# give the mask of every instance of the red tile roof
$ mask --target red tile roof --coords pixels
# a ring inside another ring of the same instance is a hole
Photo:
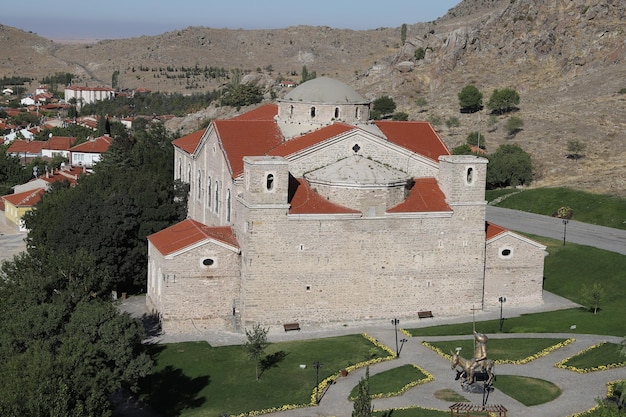
[[[23,153],[40,154],[46,142],[40,141],[31,141],[21,140],[15,139],[11,144],[7,150],[8,153]]]
[[[112,138],[108,136],[102,136],[92,139],[70,148],[70,152],[96,153],[105,153],[109,147],[112,142]]]
[[[44,149],[57,150],[69,150],[71,146],[75,143],[76,139],[75,137],[52,136],[45,142]]]
[[[162,255],[166,256],[185,249],[202,242],[218,241],[226,244],[234,248],[239,249],[239,245],[230,227],[211,227],[191,219],[187,219],[158,232],[148,236],[148,239]]]
[[[38,189],[26,191],[25,192],[2,196],[3,200],[8,201],[16,207],[33,207],[40,201],[41,197],[45,192],[44,188],[38,188]]]
[[[500,234],[507,232],[508,230],[503,227],[487,222],[486,223],[486,240],[489,240],[499,235]]]
[[[262,120],[267,121],[274,120],[274,118],[278,112],[278,106],[275,104],[266,104],[252,110],[242,114],[234,117],[228,120],[254,120],[258,121]]]
[[[217,120],[212,123],[219,137],[227,160],[230,165],[231,176],[234,178],[243,173],[243,157],[248,156],[253,156],[264,155],[271,149],[279,145],[283,140],[282,134],[276,123],[272,120],[235,120],[232,119],[228,120]]]
[[[205,131],[204,129],[192,133],[172,141],[173,145],[183,150],[189,154],[193,154],[197,147]]]
[[[287,156],[341,134],[354,129],[356,127],[342,123],[334,123],[334,124],[324,127],[310,133],[305,134],[301,136],[282,143],[278,146],[268,152],[268,155],[273,156]]]
[[[388,213],[426,212],[452,212],[451,208],[446,202],[445,195],[441,190],[435,178],[428,177],[426,178],[414,178],[415,184],[411,189],[407,198],[399,204],[387,210]]]
[[[291,198],[289,214],[356,214],[361,212],[331,202],[316,192],[311,189],[307,181],[303,179],[295,179],[298,183],[296,189]]]
[[[375,124],[391,142],[438,162],[438,157],[442,155],[450,155],[449,150],[428,122],[387,121],[376,121]]]

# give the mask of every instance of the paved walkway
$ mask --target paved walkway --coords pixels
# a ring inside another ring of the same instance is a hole
[[[606,396],[606,383],[626,378],[626,368],[580,374],[554,367],[557,362],[601,341],[619,343],[622,338],[564,333],[560,334],[507,334],[489,335],[490,339],[501,338],[538,337],[547,338],[576,338],[575,342],[525,365],[496,365],[496,374],[523,375],[548,380],[562,388],[562,396],[546,404],[528,407],[496,390],[489,395],[488,404],[501,404],[508,409],[508,417],[524,417],[530,415],[546,417],[563,417],[587,410],[596,404],[596,399]],[[435,381],[410,389],[404,395],[372,401],[376,410],[418,406],[446,410],[453,403],[437,399],[434,392],[444,389],[452,389],[478,405],[482,404],[482,394],[463,393],[459,382],[454,380],[455,372],[451,370],[449,362],[421,344],[423,340],[430,341],[460,339],[459,335],[448,337],[410,337],[402,349],[400,358],[370,366],[370,376],[406,364],[416,364],[435,376]],[[320,338],[365,332],[391,348],[395,349],[395,333],[391,320],[349,324],[306,327],[300,331],[284,332],[281,327],[270,328],[267,339],[271,342]],[[277,417],[350,416],[354,405],[347,399],[352,389],[365,374],[365,369],[359,369],[344,377],[340,377],[327,391],[321,400],[319,406],[285,411],[271,414]],[[169,343],[193,340],[205,340],[213,346],[240,344],[246,339],[241,333],[215,331],[180,334],[165,334],[154,337],[152,342]],[[577,306],[570,301],[544,291],[544,305],[531,309],[521,308],[505,310],[505,317],[512,317],[525,313],[557,310]],[[398,326],[406,328],[414,328],[458,322],[471,322],[471,315],[462,317],[423,319],[414,321],[402,321]],[[137,316],[145,311],[144,297],[133,297],[122,302],[122,308]],[[476,313],[476,321],[499,318],[499,309]]]

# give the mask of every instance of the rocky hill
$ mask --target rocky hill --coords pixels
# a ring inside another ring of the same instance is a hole
[[[461,145],[470,131],[480,131],[485,138],[488,152],[503,143],[518,143],[532,155],[536,168],[536,186],[564,185],[596,192],[626,195],[626,94],[620,93],[626,86],[626,3],[622,0],[464,0],[437,21],[409,24],[405,44],[401,46],[400,27],[364,31],[342,30],[325,27],[298,26],[280,30],[234,30],[191,27],[157,36],[105,41],[79,45],[64,45],[6,26],[0,27],[0,54],[8,58],[0,62],[0,75],[27,75],[36,78],[62,71],[78,74],[87,85],[110,85],[113,72],[119,71],[120,87],[146,87],[154,90],[190,93],[212,90],[227,82],[228,78],[207,76],[206,68],[241,69],[254,82],[271,85],[279,76],[298,80],[303,65],[320,75],[327,75],[347,82],[369,99],[389,94],[411,118],[430,120],[450,147]],[[525,122],[523,129],[512,138],[507,135],[504,124],[509,116],[492,116],[486,110],[473,114],[460,114],[457,93],[468,83],[474,83],[488,99],[494,88],[515,88],[521,96],[520,110],[514,114]],[[213,109],[172,123],[187,130],[197,129],[199,120],[208,117],[220,117],[222,109]],[[574,139],[588,145],[581,160],[568,159],[567,142]],[[420,21],[417,11],[406,11],[407,23]],[[416,48],[425,49],[424,59],[415,60]]]

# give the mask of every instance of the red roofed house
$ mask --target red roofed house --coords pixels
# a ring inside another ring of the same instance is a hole
[[[100,159],[102,154],[106,152],[112,142],[112,138],[106,135],[95,138],[91,138],[85,142],[70,148],[71,157],[70,162],[72,166],[79,166],[87,168],[92,168]]]
[[[284,323],[338,323],[395,318],[416,318],[418,311],[427,310],[438,316],[466,315],[472,308],[497,309],[499,296],[507,296],[507,305],[541,305],[545,246],[485,222],[486,159],[475,156],[453,156],[428,122],[369,121],[370,103],[344,83],[323,76],[302,84],[274,104],[268,104],[231,119],[214,121],[205,129],[175,140],[175,178],[190,184],[188,219],[149,236],[147,305],[160,316],[163,330],[215,329],[241,331],[255,323],[279,330]]]
[[[20,230],[25,230],[21,220],[24,214],[32,210],[36,204],[40,201],[41,197],[45,192],[44,188],[39,188],[33,190],[7,195],[1,197],[4,202],[5,208],[5,214],[6,218],[20,227]]]

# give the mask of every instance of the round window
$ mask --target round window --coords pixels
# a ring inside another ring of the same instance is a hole
[[[214,264],[214,260],[210,258],[207,258],[203,260],[202,263],[204,266],[212,266]]]
[[[509,249],[504,249],[501,251],[501,255],[505,257],[507,257],[511,255],[511,250]]]

